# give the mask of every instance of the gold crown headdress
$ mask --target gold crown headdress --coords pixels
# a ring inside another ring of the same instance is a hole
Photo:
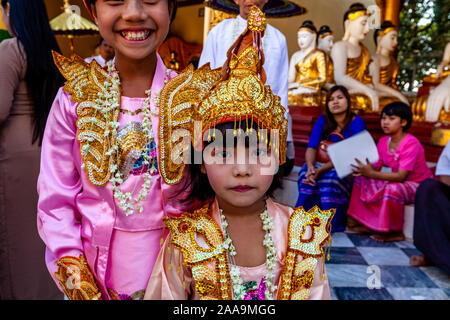
[[[379,31],[378,36],[382,37],[388,33],[392,31],[398,31],[396,27],[389,27],[383,30]]]
[[[370,14],[366,9],[362,9],[348,14],[348,19],[350,20],[354,20],[361,16],[365,15],[366,16],[370,16]]]
[[[194,141],[195,135],[200,130],[194,126],[195,122],[201,123],[201,137],[203,141],[203,134],[209,129],[220,123],[246,120],[250,119],[258,124],[259,129],[278,130],[279,136],[279,145],[274,148],[279,154],[280,163],[285,163],[287,127],[287,121],[285,117],[285,108],[281,105],[279,97],[273,94],[269,86],[264,85],[266,78],[263,67],[264,59],[261,40],[267,23],[264,14],[254,5],[250,11],[246,29],[239,37],[227,52],[227,60],[222,68],[211,70],[208,63],[195,71],[191,65],[176,77],[168,81],[161,92],[160,102],[159,146],[160,172],[165,182],[169,184],[175,184],[179,182],[183,174],[185,164],[180,161],[181,155],[189,146],[179,147],[181,140],[189,136],[195,147],[202,141]]]

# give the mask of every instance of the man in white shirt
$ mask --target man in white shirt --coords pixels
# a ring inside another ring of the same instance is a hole
[[[95,59],[98,64],[102,67],[104,67],[109,60],[113,59],[115,54],[114,49],[113,47],[106,43],[106,41],[102,38],[101,37],[98,45],[99,55],[91,57],[86,58],[85,61],[89,63],[93,60]]]
[[[281,103],[286,109],[286,117],[288,120],[288,133],[287,140],[288,144],[287,157],[287,168],[284,169],[284,174],[289,174],[292,168],[294,159],[294,151],[292,135],[292,120],[288,111],[288,72],[289,64],[286,38],[280,31],[267,23],[266,31],[262,40],[265,62],[263,66],[267,77],[266,85],[270,86],[274,94],[280,96]],[[221,22],[211,29],[207,36],[199,62],[199,67],[209,62],[212,69],[222,67],[226,60],[226,55],[228,50],[235,41],[247,27],[247,19],[251,6],[255,5],[262,10],[268,0],[233,0],[239,7],[240,14],[235,19],[226,19]]]

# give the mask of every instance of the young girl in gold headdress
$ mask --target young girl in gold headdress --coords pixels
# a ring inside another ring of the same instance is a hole
[[[177,183],[185,165],[180,160],[178,151],[189,149],[189,143],[180,148],[177,137],[193,141],[192,160],[200,152],[202,163],[190,165],[192,182],[190,186],[191,200],[198,199],[207,202],[203,207],[180,216],[164,219],[171,232],[159,255],[146,291],[145,299],[236,299],[240,300],[293,299],[330,299],[328,282],[323,264],[324,258],[323,246],[330,241],[329,224],[335,210],[322,211],[316,207],[307,212],[300,208],[294,209],[274,202],[269,195],[280,184],[274,168],[285,161],[287,122],[279,99],[264,82],[264,73],[261,67],[263,56],[260,45],[266,17],[255,6],[251,11],[247,29],[228,52],[228,60],[222,69],[209,70],[209,64],[194,72],[191,67],[168,83],[161,92],[160,153],[162,177],[169,183]]]

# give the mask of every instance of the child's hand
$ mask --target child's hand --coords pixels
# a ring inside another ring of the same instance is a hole
[[[354,168],[353,171],[353,175],[356,176],[363,176],[370,177],[374,170],[368,159],[366,157],[366,164],[363,164],[362,162],[355,158],[357,165],[352,164],[351,166]]]

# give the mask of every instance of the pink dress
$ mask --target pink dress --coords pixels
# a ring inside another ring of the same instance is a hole
[[[392,172],[396,172],[400,169],[410,171],[404,182],[393,182],[363,177],[356,177],[353,187],[348,213],[352,217],[371,229],[379,232],[398,231],[403,229],[404,209],[404,205],[410,203],[414,203],[415,193],[420,183],[424,180],[432,177],[432,172],[427,166],[423,147],[417,138],[410,134],[407,134],[398,146],[396,150],[389,150],[390,136],[383,136],[379,141],[377,146],[380,160],[373,164],[377,167],[387,166],[392,169]]]
[[[49,115],[42,146],[41,169],[38,182],[39,201],[38,206],[38,231],[46,246],[46,258],[47,268],[57,284],[61,288],[55,273],[58,269],[57,262],[63,256],[75,257],[84,256],[93,274],[104,299],[141,299],[143,295],[155,261],[159,252],[164,231],[163,216],[181,213],[187,209],[172,197],[178,193],[177,187],[165,184],[158,171],[151,176],[152,183],[150,190],[143,204],[144,212],[126,216],[119,207],[113,195],[111,183],[98,187],[93,185],[89,180],[85,170],[81,168],[83,162],[80,153],[80,144],[76,138],[77,130],[76,103],[71,102],[71,96],[61,89],[57,95]],[[130,111],[119,115],[119,135],[127,133],[133,125],[138,125],[142,120],[142,113],[131,114],[143,106],[145,98],[135,98],[121,97],[121,108]],[[173,72],[166,76],[166,69],[159,55],[152,85],[151,109],[155,111],[154,97],[163,87],[165,77],[170,78],[177,75]],[[140,189],[144,180],[141,174],[132,171],[119,189],[124,192],[131,192],[136,188],[135,195]],[[157,155],[159,117],[154,113],[151,118],[155,141],[150,152]]]

